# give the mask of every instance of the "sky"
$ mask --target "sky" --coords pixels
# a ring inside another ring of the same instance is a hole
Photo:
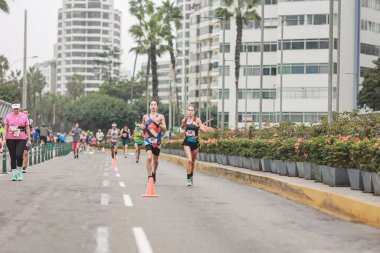
[[[58,9],[62,7],[63,0],[7,0],[10,10],[10,14],[0,13],[0,53],[7,57],[12,69],[22,69],[23,45],[24,21],[24,10],[26,9],[28,13],[27,36],[28,41],[27,52],[27,57],[38,56],[38,58],[27,60],[27,65],[30,66],[37,63],[49,60],[53,58],[53,46],[57,41],[57,23]],[[137,21],[131,18],[129,12],[128,0],[115,0],[115,4],[116,8],[122,11],[122,43],[123,55],[122,59],[123,65],[121,66],[123,73],[126,70],[132,71],[134,55],[127,52],[134,46],[133,40],[128,33],[129,27]],[[138,65],[139,67],[146,57],[142,56],[138,58]],[[156,3],[160,3],[163,0],[155,0]]]

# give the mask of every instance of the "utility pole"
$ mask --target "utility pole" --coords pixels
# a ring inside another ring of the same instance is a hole
[[[263,104],[263,62],[264,54],[263,56],[264,46],[264,0],[262,0],[261,3],[261,34],[260,53],[260,96],[259,115],[259,129],[262,129],[262,124]]]
[[[280,109],[279,122],[283,121],[282,120],[282,118],[283,106],[282,108],[283,102],[283,48],[284,42],[283,44],[284,36],[284,18],[285,17],[281,16],[281,48],[280,65]]]
[[[27,64],[27,10],[25,10],[24,19],[24,46],[23,65],[23,80],[22,99],[22,106],[23,108],[27,108],[27,76],[26,72]]]
[[[334,47],[333,28],[333,24],[334,4],[334,0],[329,0],[329,49],[328,68],[329,68],[328,73],[328,123],[332,123],[332,90],[333,70],[333,51]]]
[[[340,69],[341,63],[340,65],[341,41],[341,0],[338,0],[338,22],[337,47],[337,77],[336,96],[336,110],[339,114],[339,109],[340,91]]]
[[[246,61],[245,72],[245,117],[247,117],[247,96],[248,98],[247,94],[248,78],[248,44],[247,42],[245,46],[246,54],[246,59],[245,63]],[[245,130],[247,126],[247,121],[245,118],[244,122],[245,120]]]
[[[224,114],[225,96],[225,58],[225,29],[226,21],[224,16],[223,18],[223,33],[222,50],[223,48],[222,57],[222,109],[221,122],[221,126],[222,132],[224,129]]]

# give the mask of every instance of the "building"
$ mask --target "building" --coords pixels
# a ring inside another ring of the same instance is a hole
[[[119,76],[120,56],[119,51],[121,43],[121,12],[114,8],[114,0],[63,0],[63,7],[59,9],[58,18],[58,35],[57,58],[57,93],[66,93],[66,84],[72,75],[77,74],[83,76],[86,92],[97,91],[103,79],[110,77],[111,78]]]
[[[209,119],[210,115],[210,107],[217,106],[218,96],[218,74],[219,54],[220,24],[218,19],[213,18],[213,13],[214,7],[218,5],[219,1],[193,0],[191,5],[193,11],[190,17],[190,27],[189,31],[190,39],[185,43],[188,43],[188,54],[189,62],[185,65],[189,67],[186,69],[188,77],[186,84],[188,97],[187,104],[192,104],[196,106],[198,116],[204,121]]]
[[[329,0],[299,0],[265,0],[263,78],[263,121],[278,122],[281,114],[283,120],[301,123],[315,122],[328,113],[328,61],[329,49]],[[361,1],[355,0],[343,0],[342,4],[341,27],[341,65],[337,66],[338,3],[334,0],[334,39],[333,110],[336,110],[337,79],[338,67],[340,72],[339,111],[350,111],[356,108],[356,97],[360,87],[361,77],[365,70],[374,66],[372,62],[380,56],[380,0]],[[260,45],[261,31],[259,22],[251,21],[243,29],[240,78],[237,95],[235,91],[234,56],[236,33],[235,19],[225,24],[225,107],[225,121],[230,129],[235,126],[235,98],[238,97],[238,127],[244,127],[243,117],[251,120],[258,124],[260,88]],[[204,91],[206,87],[204,77],[210,84],[212,91],[215,86],[221,91],[223,77],[222,60],[223,30],[218,21],[201,17],[213,16],[213,10],[223,5],[223,1],[194,0],[194,7],[191,15],[190,36],[190,43],[196,42],[198,47],[190,47],[190,64],[189,101],[196,102],[199,95],[199,86],[197,80],[201,80],[200,109],[205,107]],[[281,72],[281,35],[283,35],[283,69]],[[222,100],[218,99],[219,122],[221,122]],[[280,89],[282,75],[282,114],[280,108]],[[217,86],[215,85],[214,73],[217,73]],[[281,19],[283,19],[283,34],[281,34]],[[202,65],[200,75],[198,71],[198,65]],[[199,42],[202,47],[199,59]],[[261,13],[260,3],[256,12]],[[220,74],[214,71],[218,68],[221,70]],[[247,110],[244,106],[247,97]]]
[[[165,60],[167,61],[157,61],[158,84],[158,96],[161,104],[169,104],[169,101],[175,101],[174,92],[174,90],[172,94],[173,98],[170,99],[169,94],[170,84],[172,83],[173,84],[172,88],[174,88],[175,87],[173,83],[171,63],[170,62],[170,61]],[[149,97],[152,97],[152,78],[150,77],[148,82],[149,92]],[[147,68],[147,64],[148,63],[144,62],[141,65],[141,69],[145,74]],[[179,101],[181,101],[180,98]],[[150,72],[151,74],[151,69]]]
[[[189,72],[189,67],[190,59],[189,61],[190,43],[190,16],[193,12],[193,4],[194,0],[177,0],[176,2],[178,7],[181,9],[182,17],[181,27],[177,30],[176,47],[177,51],[176,72],[176,81],[179,86],[180,84],[181,91],[179,94],[183,112],[185,115],[186,105],[188,102],[188,94]]]
[[[55,88],[57,87],[56,82],[56,75],[57,71],[56,64],[56,60],[52,60],[41,63],[34,64],[40,71],[45,78],[46,82],[46,84],[42,91],[42,93],[49,93],[56,94],[57,89]]]

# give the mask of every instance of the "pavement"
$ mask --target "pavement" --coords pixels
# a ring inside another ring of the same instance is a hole
[[[57,158],[33,167],[29,169],[22,182],[10,182],[11,174],[0,176],[0,253],[50,252],[94,252],[98,253],[119,252],[143,253],[156,252],[169,253],[219,252],[380,252],[380,230],[369,226],[337,218],[298,202],[285,198],[264,190],[195,171],[193,187],[186,187],[186,173],[183,166],[164,160],[165,154],[161,156],[157,178],[156,191],[160,198],[145,198],[140,196],[146,192],[147,178],[144,153],[138,164],[131,153],[126,159],[119,155],[117,162],[117,170],[111,168],[111,161],[109,153],[95,152],[94,154],[80,153],[79,159],[73,159],[72,155]]]
[[[257,187],[279,195],[305,204],[334,216],[356,222],[360,222],[380,229],[380,196],[377,196],[359,191],[352,190],[348,187],[331,187],[322,183],[318,183],[312,180],[306,180],[302,178],[283,176],[267,172],[256,171],[213,163],[196,161],[196,169],[208,174],[228,179],[237,182]],[[163,154],[162,157],[167,160],[183,166],[187,165],[186,158],[173,155]]]

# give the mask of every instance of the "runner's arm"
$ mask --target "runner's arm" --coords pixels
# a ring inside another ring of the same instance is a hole
[[[186,123],[186,118],[185,118],[181,121],[181,125],[180,128],[183,129],[184,129],[185,121]]]
[[[144,115],[142,119],[142,121],[140,125],[140,129],[144,130],[145,128],[145,122],[146,124],[145,119],[146,115]]]
[[[167,129],[165,121],[165,116],[163,115],[161,115],[161,121],[159,125],[159,128],[162,129],[160,130],[164,132],[168,130]]]

